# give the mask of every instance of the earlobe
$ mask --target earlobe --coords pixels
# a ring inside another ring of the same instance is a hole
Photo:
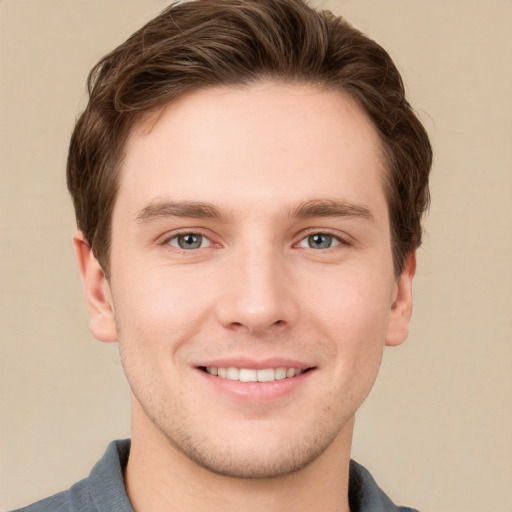
[[[392,304],[387,333],[386,338],[386,345],[391,346],[396,346],[401,344],[407,339],[409,328],[409,324],[412,312],[412,284],[416,267],[416,255],[414,250],[405,259],[403,270],[396,282],[396,293]]]
[[[90,318],[90,331],[93,336],[100,341],[107,342],[112,342],[117,341],[117,332],[114,313],[114,307],[109,283],[102,269],[93,253],[82,232],[78,229],[73,238],[76,259],[88,305]]]

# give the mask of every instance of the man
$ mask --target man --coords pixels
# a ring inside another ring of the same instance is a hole
[[[406,100],[398,71],[384,49],[329,12],[316,12],[298,0],[202,0],[171,6],[101,61],[90,74],[88,106],[76,124],[70,146],[67,174],[79,228],[73,240],[90,312],[90,332],[102,342],[118,342],[123,366],[132,391],[132,440],[113,442],[87,478],[66,491],[24,509],[28,511],[152,511],[241,510],[402,511],[380,490],[367,471],[349,458],[355,413],[374,383],[385,345],[394,346],[406,340],[411,310],[415,252],[421,241],[421,217],[427,205],[431,150],[427,135]]]

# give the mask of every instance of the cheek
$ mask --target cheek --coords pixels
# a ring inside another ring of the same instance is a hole
[[[371,276],[363,278],[355,272],[336,283],[332,281],[327,293],[310,295],[310,307],[307,315],[316,332],[320,332],[322,337],[330,342],[332,353],[331,363],[337,376],[337,381],[346,384],[350,383],[350,387],[359,389],[363,393],[370,388],[377,373],[382,358],[390,312],[389,297],[391,290],[387,283]]]
[[[323,288],[317,287],[315,293],[302,293],[303,298],[308,296],[309,308],[312,320],[317,319],[319,326],[325,328],[333,335],[338,335],[349,344],[366,344],[370,345],[382,342],[386,331],[391,305],[390,297],[392,292],[392,285],[384,281],[381,276],[350,269],[331,276],[329,280],[325,281]],[[315,290],[308,286],[308,290]]]
[[[164,269],[158,272],[146,272],[142,275],[132,275],[130,280],[124,279],[119,281],[121,286],[114,288],[115,298],[115,314],[120,332],[120,343],[137,343],[146,350],[151,347],[157,349],[161,344],[167,350],[173,350],[183,342],[189,340],[205,321],[212,316],[209,312],[213,301],[201,284],[200,280],[189,279],[185,273],[168,272]]]

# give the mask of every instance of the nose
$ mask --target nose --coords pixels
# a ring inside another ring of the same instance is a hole
[[[216,307],[219,322],[226,328],[233,330],[244,331],[253,335],[261,335],[270,334],[291,325],[296,321],[298,314],[297,299],[293,292],[293,280],[284,255],[278,254],[269,248],[262,250],[254,247],[246,251],[242,251],[228,262],[229,267],[223,280],[223,293],[219,293],[219,300]]]

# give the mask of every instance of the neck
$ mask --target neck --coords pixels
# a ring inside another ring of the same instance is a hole
[[[202,511],[206,508],[211,512],[257,511],[280,512],[292,510],[296,512],[319,510],[326,512],[349,512],[348,497],[348,486],[350,451],[353,426],[353,418],[348,422],[326,451],[304,468],[292,474],[270,479],[239,479],[216,474],[197,465],[173,446],[145,415],[137,415],[133,418],[132,433],[132,444],[125,476],[127,492],[135,512],[169,512],[186,510],[191,512]]]

